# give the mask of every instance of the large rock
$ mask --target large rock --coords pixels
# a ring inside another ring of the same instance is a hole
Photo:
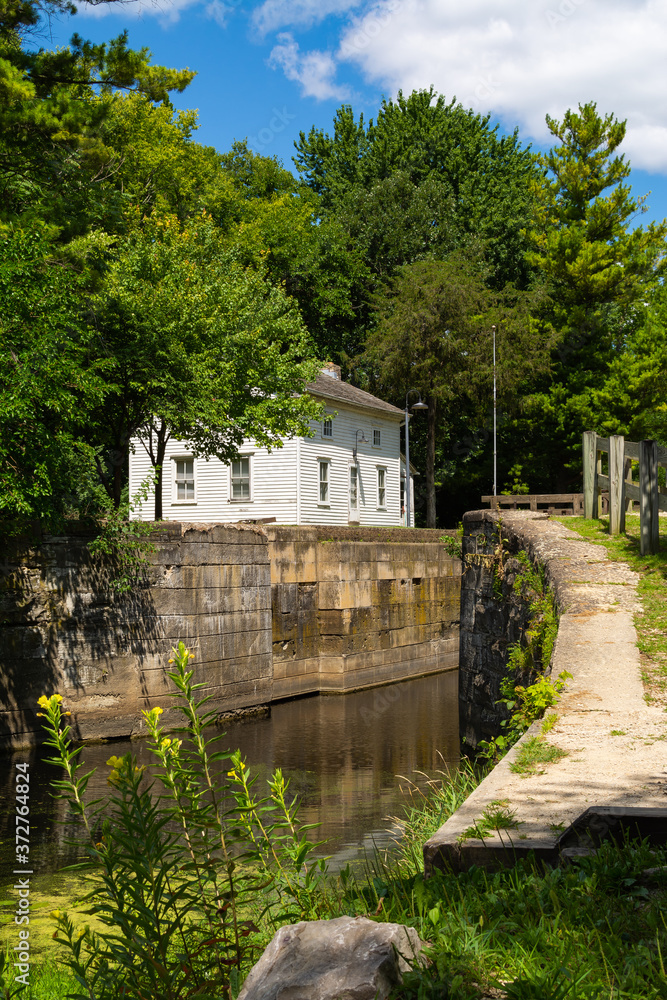
[[[340,917],[335,919],[299,923],[282,927],[276,934],[260,959],[248,975],[238,1000],[386,1000],[392,988],[402,982],[402,972],[425,960],[420,957],[422,943],[414,929],[398,924],[378,923],[365,918]]]

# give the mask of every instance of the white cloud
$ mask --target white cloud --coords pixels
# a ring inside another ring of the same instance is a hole
[[[229,16],[233,8],[220,0],[210,0],[205,9],[207,16],[216,22],[220,28],[226,28]]]
[[[338,58],[357,64],[367,81],[392,91],[434,86],[438,91],[482,112],[490,111],[508,125],[519,124],[524,138],[549,142],[545,113],[560,118],[565,110],[594,99],[600,111],[628,119],[628,134],[623,147],[635,167],[667,171],[667,103],[664,98],[664,55],[667,50],[667,0],[502,0],[468,0],[464,7],[459,0],[382,0],[371,5],[342,30]]]
[[[331,53],[314,50],[301,53],[299,46],[291,33],[279,33],[278,44],[274,46],[269,58],[269,67],[274,68],[282,68],[287,78],[300,84],[303,96],[314,97],[319,100],[329,99],[346,100],[351,96],[347,87],[336,85],[335,80],[337,65]]]
[[[362,4],[362,0],[266,0],[253,11],[252,23],[261,35],[276,31],[284,27],[293,27],[308,28],[320,23],[330,15],[342,14]]]

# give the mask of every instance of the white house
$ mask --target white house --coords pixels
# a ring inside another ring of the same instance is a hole
[[[206,459],[195,458],[187,442],[171,439],[167,445],[163,475],[163,518],[167,520],[214,523],[276,518],[276,523],[326,525],[405,525],[405,462],[400,450],[400,429],[405,417],[404,411],[341,380],[339,366],[329,365],[306,390],[324,403],[325,415],[320,422],[310,421],[314,436],[286,440],[282,447],[269,451],[247,439],[240,448],[240,458],[226,465],[216,458]],[[130,496],[134,496],[152,466],[140,438],[134,438],[130,455]],[[154,515],[154,499],[152,495],[133,513],[138,519],[151,520]]]

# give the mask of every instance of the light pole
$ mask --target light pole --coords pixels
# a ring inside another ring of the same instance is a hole
[[[415,393],[419,396],[418,401],[412,405],[411,409],[416,410],[428,410],[428,405],[422,402],[420,392],[415,389],[409,389],[406,395],[405,410],[405,432],[406,456],[406,526],[410,528],[411,514],[411,497],[409,441],[409,421],[410,417],[409,410],[409,398],[410,394]]]
[[[497,403],[496,380],[496,326],[492,325],[493,337],[493,490],[494,502],[497,495]]]

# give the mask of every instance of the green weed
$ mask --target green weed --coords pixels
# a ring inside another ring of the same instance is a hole
[[[518,828],[515,811],[508,809],[509,802],[503,801],[493,801],[485,808],[480,819],[475,822],[460,835],[459,841],[463,842],[469,839],[486,839],[503,830],[510,830]]]
[[[327,914],[326,863],[310,859],[309,826],[299,825],[296,805],[287,798],[287,785],[279,769],[272,778],[267,798],[259,798],[254,791],[254,780],[238,752],[217,752],[204,729],[212,721],[188,665],[192,655],[180,642],[169,674],[184,723],[175,736],[166,734],[160,723],[161,707],[143,713],[157,765],[157,782],[150,784],[132,754],[108,759],[110,793],[106,802],[85,803],[85,792],[92,773],[83,773],[79,748],[73,748],[59,695],[40,699],[47,735],[63,777],[51,783],[68,803],[72,817],[83,829],[87,843],[85,860],[76,866],[87,883],[88,914],[98,925],[76,923],[67,911],[57,910],[52,914],[68,968],[79,986],[68,995],[75,999],[115,1000],[119,995],[129,1000],[182,1000],[195,995],[201,1000],[231,996],[270,935],[282,923]],[[224,762],[226,781],[212,769]]]
[[[511,771],[526,777],[541,773],[540,766],[546,764],[553,763],[568,755],[566,751],[550,744],[542,737],[538,736],[529,739],[521,745],[516,757],[509,767]]]

